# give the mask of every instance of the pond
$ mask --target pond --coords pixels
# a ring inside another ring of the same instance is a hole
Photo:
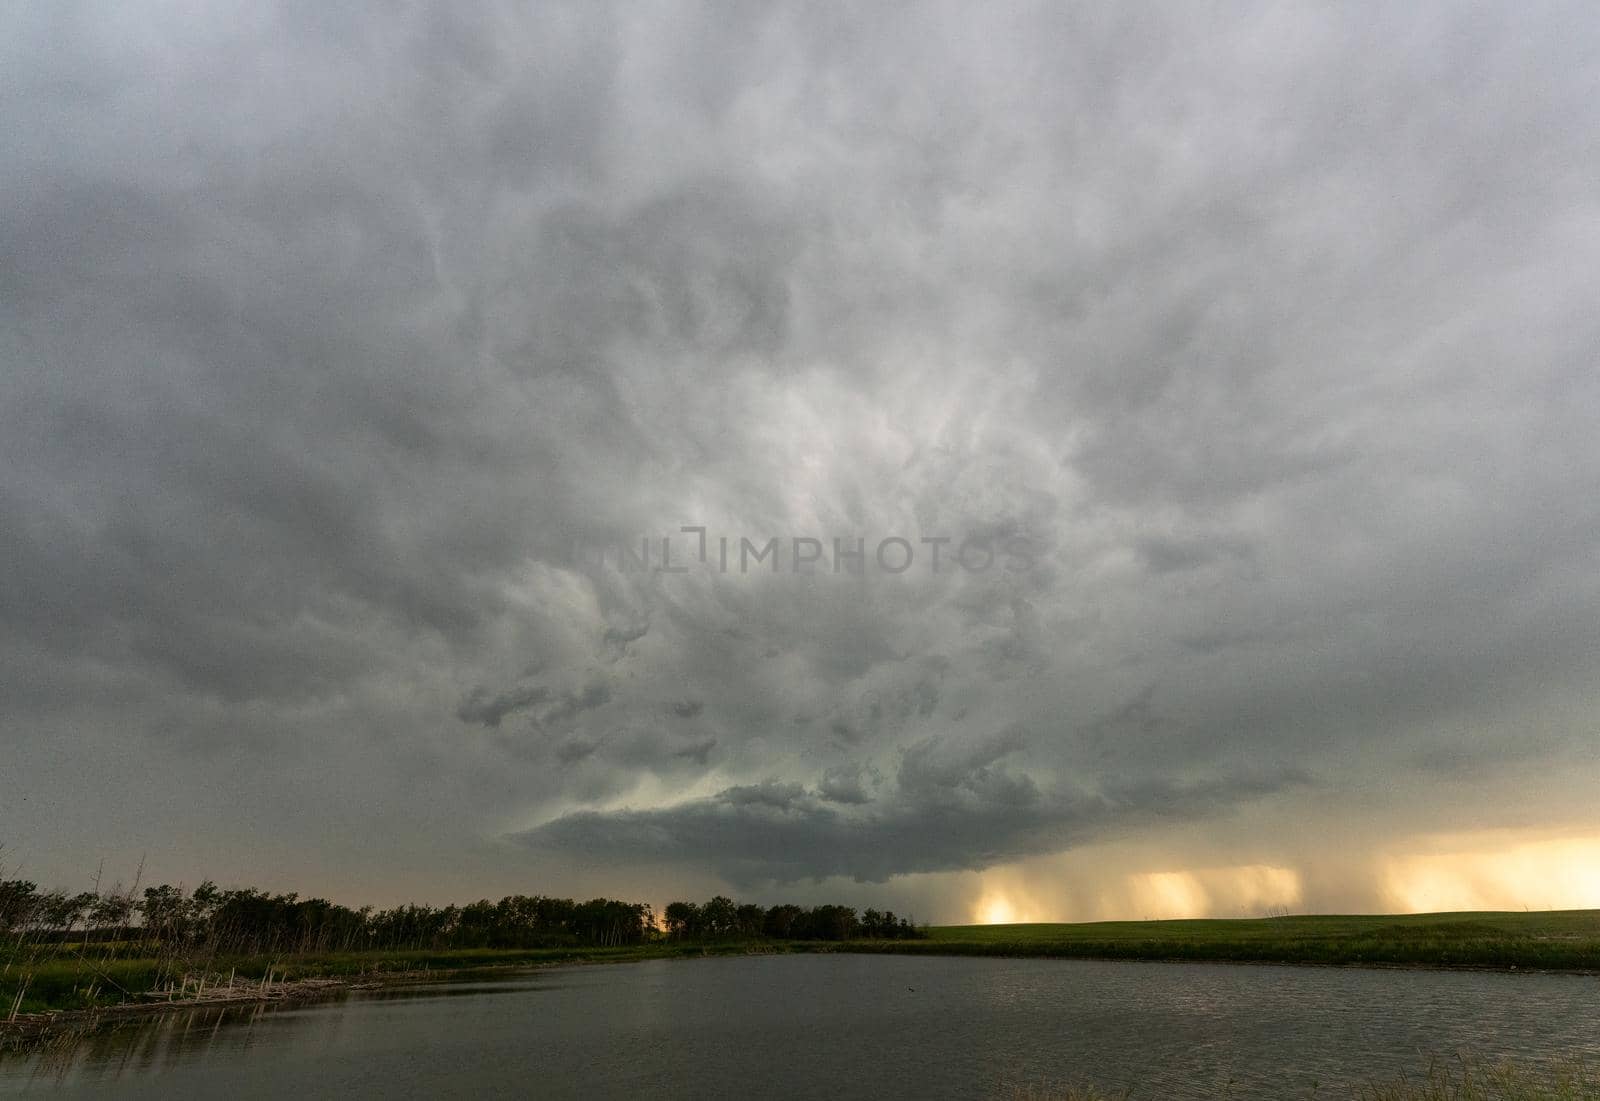
[[[437,983],[359,992],[313,1004],[198,1011],[129,1023],[96,1034],[64,1053],[0,1060],[0,1095],[265,1098],[325,1096],[470,1095],[476,1097],[992,1097],[1022,1088],[1094,1085],[1149,1098],[1263,1097],[1336,1096],[1353,1084],[1424,1071],[1429,1059],[1463,1053],[1535,1063],[1575,1055],[1600,1058],[1600,979],[1584,976],[1162,963],[839,955],[737,957],[556,968],[483,981]]]

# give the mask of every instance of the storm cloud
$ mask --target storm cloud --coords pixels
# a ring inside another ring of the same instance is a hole
[[[902,752],[895,783],[886,795],[872,799],[831,769],[814,791],[796,782],[767,781],[724,789],[711,796],[644,811],[577,812],[560,817],[521,836],[530,847],[576,850],[605,861],[679,860],[685,852],[704,853],[726,881],[746,889],[834,876],[877,882],[905,873],[961,871],[1063,850],[1157,820],[1204,819],[1242,800],[1290,787],[1302,778],[1292,775],[1178,783],[1149,779],[1092,790],[1041,791],[1031,777],[999,766],[1016,744],[1005,737],[952,746],[934,739],[915,743]]]
[[[1254,860],[1284,824],[1362,819],[1393,830],[1593,827],[1595,656],[1600,653],[1600,284],[1600,31],[1583,6],[1201,7],[918,4],[862,11],[824,5],[206,6],[62,4],[21,9],[0,52],[0,555],[0,840],[34,878],[72,880],[97,859],[371,892],[629,889],[628,866],[745,885],[962,873],[1132,838],[1172,852],[1252,821]],[[1029,561],[974,571],[952,563],[962,541],[1025,540]],[[914,569],[879,569],[871,549],[894,537],[916,550]],[[785,547],[777,564],[739,569],[740,540]],[[793,539],[829,548],[816,570],[791,568]],[[866,546],[865,570],[833,569],[833,543]]]

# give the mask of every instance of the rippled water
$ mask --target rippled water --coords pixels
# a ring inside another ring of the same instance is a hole
[[[1577,976],[1326,969],[1226,965],[802,954],[550,969],[496,982],[451,983],[369,992],[300,1007],[218,1011],[152,1019],[95,1036],[64,1057],[0,1061],[0,1093],[133,1097],[227,1097],[455,1095],[486,1097],[985,1097],[1019,1085],[1097,1084],[1151,1098],[1304,1096],[1318,1082],[1323,1097],[1338,1096],[1340,1086],[1425,1068],[1429,1056],[1462,1052],[1540,1061],[1573,1054],[1600,1057],[1600,979]]]

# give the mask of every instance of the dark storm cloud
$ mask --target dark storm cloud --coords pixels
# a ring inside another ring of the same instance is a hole
[[[817,784],[817,793],[820,798],[836,803],[847,804],[864,804],[870,802],[872,797],[869,791],[869,783],[875,785],[882,781],[875,769],[867,769],[859,765],[844,764],[833,766],[825,770]]]
[[[497,727],[508,714],[545,702],[550,696],[549,688],[538,685],[528,685],[510,689],[498,694],[490,694],[480,686],[474,689],[462,702],[455,713],[463,722],[478,723],[490,727]]]
[[[544,685],[530,684],[518,685],[498,693],[491,693],[479,685],[469,692],[456,709],[456,717],[464,722],[495,728],[509,715],[518,712],[531,712],[531,723],[535,727],[563,724],[584,712],[605,706],[612,698],[612,688],[603,681],[594,681],[580,690],[557,695]]]
[[[879,11],[562,4],[413,8],[40,6],[19,12],[0,51],[0,616],[1,842],[21,838],[51,867],[75,867],[106,838],[217,861],[270,837],[292,854],[351,839],[325,866],[400,870],[470,852],[519,873],[534,852],[571,868],[626,855],[753,880],[964,869],[1181,821],[1172,838],[1272,800],[1386,790],[1398,817],[1441,775],[1491,791],[1515,770],[1542,768],[1576,786],[1593,752],[1593,654],[1600,651],[1600,376],[1597,372],[1596,24],[1584,7],[1421,6],[1385,11],[1266,5],[1228,10],[923,5]],[[933,538],[1026,539],[1039,550],[1026,570],[725,574],[696,559],[686,524],[732,540]],[[689,573],[620,572],[615,551],[665,537]],[[226,815],[164,793],[232,791]],[[1497,804],[1440,795],[1440,821]],[[44,807],[81,808],[70,837]],[[117,781],[143,767],[155,796]]]
[[[520,836],[530,847],[579,851],[618,861],[674,860],[685,851],[707,853],[714,868],[729,881],[748,886],[841,876],[878,881],[900,873],[961,870],[1063,849],[1157,819],[1182,820],[1207,817],[1245,798],[1257,797],[1304,781],[1293,775],[1179,783],[1156,777],[1099,791],[1042,792],[1028,776],[997,768],[997,762],[1020,745],[1015,738],[999,738],[964,747],[926,739],[904,751],[893,788],[878,800],[855,788],[841,795],[838,772],[827,774],[817,789],[775,780],[727,788],[710,797],[647,811],[579,812],[564,816]]]

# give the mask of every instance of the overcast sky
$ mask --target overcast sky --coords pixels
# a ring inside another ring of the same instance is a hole
[[[997,890],[1036,916],[1142,916],[1164,898],[1181,912],[1399,907],[1395,870],[1523,844],[1600,860],[1600,764],[1600,27],[1588,5],[579,4],[36,5],[11,10],[0,65],[0,865],[81,890],[103,860],[109,876],[257,883],[352,901],[456,900],[507,891],[838,899],[957,921]],[[1540,905],[1572,895],[1509,896],[1464,870],[1496,905]],[[741,566],[740,548],[777,538],[779,557]],[[649,571],[618,558],[649,538]],[[823,555],[796,573],[794,539]]]

